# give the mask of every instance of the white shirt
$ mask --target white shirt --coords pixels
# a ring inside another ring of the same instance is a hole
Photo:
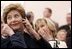
[[[60,48],[67,48],[67,46],[65,42],[64,41],[60,41],[60,45],[59,43],[58,46]]]
[[[50,44],[53,49],[54,47],[54,42],[56,45],[56,41],[49,41],[49,45]]]
[[[65,41],[61,41],[57,39],[56,40],[60,43],[58,44],[57,44],[59,48],[67,48],[67,45]]]
[[[57,41],[57,46],[60,48],[67,48],[67,46],[65,42],[63,41],[58,41],[58,39],[56,39]],[[56,47],[56,41],[52,40],[54,41],[49,41],[50,44],[53,49],[54,47],[54,43]]]

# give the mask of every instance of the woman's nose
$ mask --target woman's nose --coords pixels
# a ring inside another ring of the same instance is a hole
[[[11,21],[15,21],[17,19],[13,18],[12,19]]]

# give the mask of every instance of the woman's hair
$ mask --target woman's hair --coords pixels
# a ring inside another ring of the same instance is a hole
[[[48,28],[52,33],[53,37],[55,38],[57,31],[54,30],[56,29],[54,29],[52,24],[51,23],[46,21],[46,19],[38,19],[35,24],[35,29],[38,33],[39,27],[38,26],[39,22],[44,21],[48,27]]]
[[[20,15],[21,13],[22,18],[25,18],[25,11],[23,7],[19,4],[11,4],[7,6],[6,7],[4,10],[3,15],[3,19],[6,24],[7,22],[7,15],[11,10],[15,10],[19,11]]]
[[[1,15],[1,24],[4,23],[3,18]]]
[[[61,32],[65,32],[67,34],[66,30],[64,29],[60,29],[60,31],[59,29],[57,33]]]
[[[38,26],[39,22],[44,21],[47,25],[47,21],[44,19],[38,19],[35,24],[35,29],[38,33],[39,27]]]
[[[3,23],[2,19],[1,21],[1,25]]]

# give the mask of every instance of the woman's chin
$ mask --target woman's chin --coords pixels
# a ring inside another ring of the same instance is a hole
[[[11,27],[13,30],[17,30],[21,27],[18,26],[14,26],[16,27]]]

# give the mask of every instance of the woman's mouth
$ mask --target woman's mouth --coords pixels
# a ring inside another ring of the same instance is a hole
[[[11,26],[16,26],[20,23],[18,22],[13,22],[15,23],[11,23]]]

